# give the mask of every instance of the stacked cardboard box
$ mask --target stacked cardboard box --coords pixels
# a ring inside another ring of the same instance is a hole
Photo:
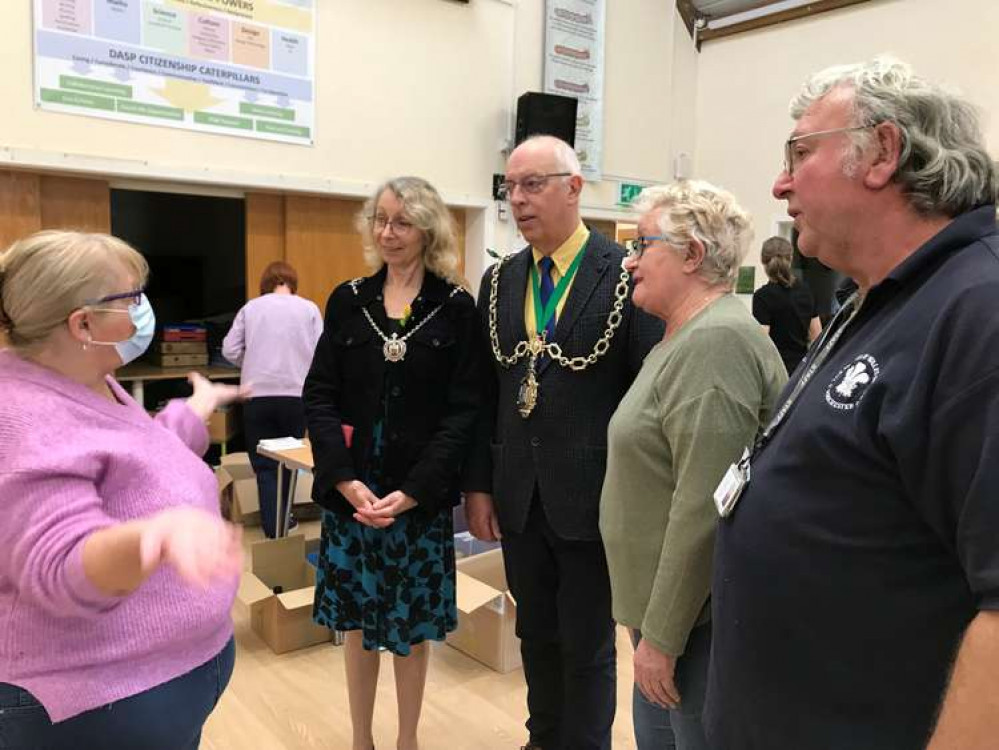
[[[161,331],[159,337],[154,343],[149,359],[152,364],[162,367],[190,367],[207,366],[209,361],[207,342],[207,331],[204,326],[188,325],[165,325]]]

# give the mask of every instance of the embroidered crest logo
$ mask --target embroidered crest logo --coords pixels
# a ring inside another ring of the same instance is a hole
[[[832,407],[839,410],[851,410],[859,403],[866,391],[880,374],[880,368],[875,358],[868,354],[863,354],[841,369],[832,380],[827,388],[825,396],[827,403]]]

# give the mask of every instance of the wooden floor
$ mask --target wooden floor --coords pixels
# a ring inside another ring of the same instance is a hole
[[[277,656],[250,630],[246,611],[237,603],[233,613],[237,645],[236,665],[233,677],[220,703],[205,727],[201,750],[350,750],[350,725],[341,648],[328,644]],[[500,675],[445,644],[434,643],[421,725],[421,750],[515,750],[525,741],[525,688],[522,670]],[[619,630],[618,712],[614,727],[614,748],[624,750],[635,747],[631,726],[631,647],[623,630]],[[375,716],[376,745],[383,750],[395,748],[396,715],[391,656],[384,653]],[[259,529],[248,529],[244,539],[247,545],[262,538]],[[307,536],[318,535],[317,522],[302,525]]]

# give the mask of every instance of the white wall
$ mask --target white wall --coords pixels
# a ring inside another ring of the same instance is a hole
[[[999,3],[994,0],[877,0],[824,14],[705,43],[698,60],[695,175],[731,190],[755,217],[756,241],[749,258],[758,265],[760,243],[773,233],[774,221],[786,217],[785,204],[772,198],[769,190],[782,164],[782,144],[793,127],[787,104],[809,74],[830,65],[862,61],[886,51],[913,65],[917,73],[929,79],[956,87],[984,111],[987,141],[994,156],[999,153],[999,87],[996,83],[995,45],[999,21]],[[762,270],[757,270],[757,284],[766,282]]]
[[[245,188],[270,188],[365,196],[382,178],[403,173],[419,174],[434,183],[451,204],[469,206],[468,272],[476,281],[483,245],[511,249],[517,240],[511,221],[499,222],[490,195],[491,175],[504,167],[503,146],[511,135],[517,95],[542,86],[544,0],[476,0],[468,5],[442,0],[317,0],[319,11],[316,51],[316,141],[313,148],[55,113],[33,109],[31,0],[7,0],[0,4],[0,28],[4,28],[4,43],[0,48],[0,96],[6,107],[0,122],[0,165],[76,170],[163,183],[204,183]],[[586,187],[583,213],[597,219],[627,216],[616,208],[618,178],[645,183],[669,178],[675,145],[670,132],[679,129],[684,150],[692,150],[693,114],[672,107],[674,88],[688,98],[695,85],[696,57],[686,33],[667,0],[608,0],[605,88],[604,182]]]
[[[632,213],[617,206],[619,182],[655,183],[669,179],[672,173],[674,116],[674,87],[686,91],[696,86],[696,54],[691,40],[670,2],[663,0],[607,0],[606,19],[603,181],[586,184],[582,198],[584,217],[631,221]],[[516,96],[528,90],[540,91],[543,85],[544,0],[518,0],[515,24],[514,83],[509,114],[512,119]],[[506,250],[521,244],[512,221],[498,222],[494,246]],[[689,152],[693,151],[688,131],[693,131],[694,111],[681,118],[684,138],[682,144]],[[682,58],[679,65],[673,58],[677,54]]]

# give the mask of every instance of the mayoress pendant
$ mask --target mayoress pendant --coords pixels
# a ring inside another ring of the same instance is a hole
[[[393,334],[390,338],[386,339],[383,345],[383,354],[386,361],[393,362],[398,362],[403,360],[406,354],[407,348],[405,340],[398,338],[398,334]]]

